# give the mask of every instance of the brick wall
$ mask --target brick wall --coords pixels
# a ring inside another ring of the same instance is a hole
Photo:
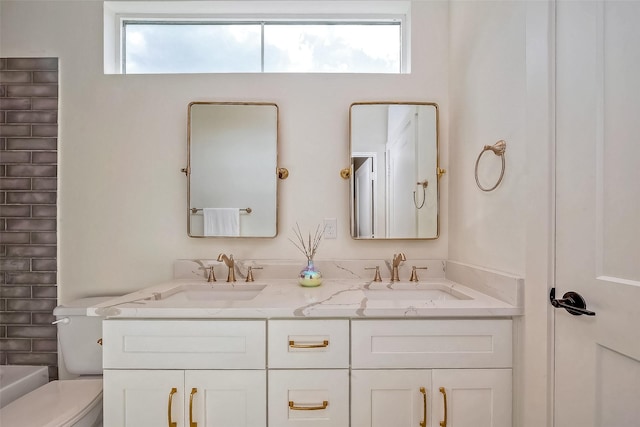
[[[57,378],[57,350],[56,327],[50,324],[54,319],[52,311],[57,301],[56,275],[57,267],[57,242],[56,233],[58,85],[58,58],[0,58],[0,359],[0,364],[48,365],[51,378]]]

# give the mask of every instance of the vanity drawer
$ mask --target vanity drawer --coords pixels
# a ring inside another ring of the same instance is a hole
[[[103,365],[105,369],[131,368],[148,369],[265,369],[266,331],[265,322],[260,320],[250,321],[173,320],[104,320],[103,325]]]
[[[353,320],[352,325],[352,368],[507,368],[512,366],[512,324],[510,319],[473,319],[471,320]]]
[[[268,368],[349,368],[349,320],[273,320],[268,322]]]
[[[339,370],[273,370],[268,373],[268,426],[285,427],[299,427],[312,425],[316,427],[349,427],[349,370],[344,368]]]

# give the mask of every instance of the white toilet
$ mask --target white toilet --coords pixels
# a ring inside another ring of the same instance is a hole
[[[0,427],[102,427],[102,346],[98,343],[102,335],[102,318],[86,316],[86,309],[113,297],[94,297],[79,299],[55,308],[53,314],[57,317],[59,353],[62,357],[59,361],[69,373],[79,375],[77,379],[53,381],[17,399],[0,410]]]

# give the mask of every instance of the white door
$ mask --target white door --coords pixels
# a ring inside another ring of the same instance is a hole
[[[433,370],[432,377],[433,390],[432,395],[431,426],[462,427],[512,427],[512,369],[441,369]]]
[[[184,390],[184,371],[180,370],[104,370],[104,389],[103,398],[105,427],[144,427],[167,426],[174,421],[176,427],[182,427],[184,418],[183,406]]]
[[[351,379],[351,427],[418,427],[422,425],[430,425],[427,420],[431,410],[431,370],[352,370]]]
[[[202,370],[202,371],[185,371],[185,382],[184,405],[186,417],[185,426],[197,425],[199,427],[266,427],[266,372],[262,370]]]
[[[595,312],[595,316],[573,315],[561,308],[555,310],[555,379],[554,419],[556,427],[637,427],[640,423],[640,1],[559,1],[557,5],[556,100],[556,298],[561,298],[568,291],[576,291],[584,298],[588,310]]]

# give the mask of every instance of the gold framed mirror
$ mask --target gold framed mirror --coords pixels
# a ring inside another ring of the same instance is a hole
[[[350,111],[349,177],[350,187],[350,213],[351,235],[353,239],[437,239],[439,235],[439,179],[444,171],[439,166],[438,106],[434,103],[424,102],[359,102],[351,104]]]
[[[220,102],[191,102],[188,107],[188,166],[184,171],[187,176],[187,229],[189,237],[275,237],[277,233],[278,177],[281,173],[277,168],[278,148],[278,106],[272,103]]]

